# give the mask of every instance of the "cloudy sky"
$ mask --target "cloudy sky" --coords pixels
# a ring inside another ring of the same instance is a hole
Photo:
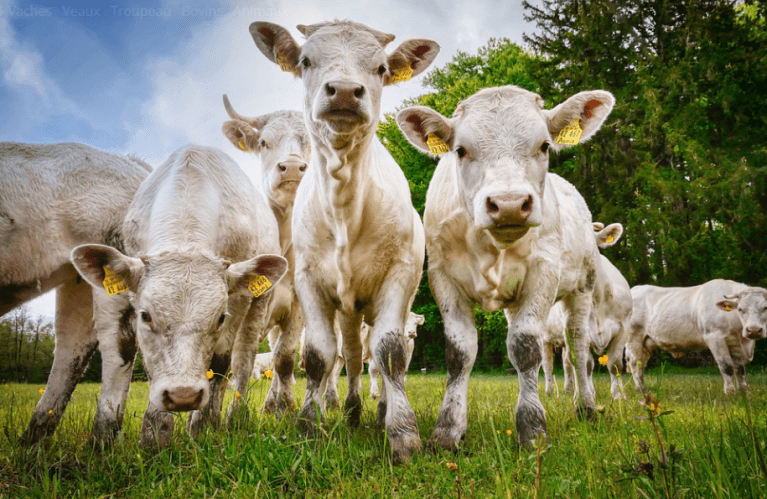
[[[492,37],[506,37],[522,44],[522,34],[533,32],[533,26],[524,22],[521,0],[442,0],[438,2],[414,0],[375,1],[273,0],[144,1],[34,2],[0,0],[0,140],[37,143],[81,142],[115,154],[133,153],[157,166],[176,149],[188,143],[216,146],[233,156],[248,174],[258,171],[255,158],[232,148],[219,129],[226,117],[220,96],[226,92],[237,110],[246,115],[257,115],[280,109],[302,110],[302,83],[281,71],[257,50],[247,28],[255,20],[274,22],[287,28],[299,42],[303,39],[294,26],[338,18],[355,20],[397,36],[389,51],[407,38],[420,37],[436,39],[442,48],[433,66],[443,67],[458,50],[474,53]],[[392,112],[405,99],[428,91],[417,78],[383,90],[383,112]],[[31,302],[32,313],[53,317],[53,293]]]

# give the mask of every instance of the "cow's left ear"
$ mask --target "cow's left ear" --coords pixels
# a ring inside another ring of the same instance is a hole
[[[414,314],[416,324],[421,325],[423,325],[425,321],[425,317],[422,315],[418,314]]]
[[[560,132],[568,126],[578,126],[582,134],[578,139],[577,135],[572,135],[575,143],[584,143],[598,131],[615,105],[615,99],[611,93],[601,90],[594,90],[581,92],[571,97],[551,110],[543,111],[548,119],[548,126],[550,134],[554,141],[554,148],[558,150],[571,144],[564,143],[559,141]]]
[[[254,41],[259,50],[271,61],[279,65],[283,71],[292,73],[297,77],[301,77],[301,71],[298,65],[298,60],[301,50],[301,48],[289,32],[284,28],[278,25],[267,22],[254,22],[249,26],[249,30]]]
[[[454,136],[453,122],[432,109],[424,106],[413,106],[400,111],[396,118],[399,127],[409,142],[418,149],[435,157],[451,150]]]
[[[419,74],[427,68],[433,61],[440,51],[440,47],[436,41],[425,39],[410,39],[405,41],[393,52],[388,57],[387,63],[389,68],[389,72],[385,81],[385,85],[407,80]]]
[[[725,297],[725,299],[716,303],[717,307],[725,311],[729,312],[737,309],[738,301],[737,297],[729,298]]]
[[[623,226],[619,223],[615,223],[595,232],[595,238],[599,248],[606,248],[615,245],[623,234]]]
[[[238,292],[248,291],[256,297],[260,297],[269,292],[280,281],[287,271],[288,263],[286,259],[278,255],[260,255],[248,260],[230,265],[226,272],[226,276],[230,294]]]
[[[260,148],[259,142],[260,132],[254,129],[248,124],[240,120],[228,120],[222,126],[222,131],[233,145],[243,151],[250,152],[259,152]]]

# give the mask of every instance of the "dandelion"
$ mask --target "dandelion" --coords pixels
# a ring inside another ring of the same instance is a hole
[[[267,370],[262,374],[268,379],[272,379],[273,377],[273,371],[271,370]]]
[[[601,366],[605,366],[608,364],[609,358],[607,354],[604,355],[598,358],[598,361]]]
[[[53,410],[49,410],[48,412],[49,416],[51,414],[53,414]]]
[[[507,435],[511,436],[513,432],[512,431],[511,429],[507,429],[506,432]]]
[[[39,394],[41,395],[44,394],[45,390],[44,388],[40,388],[39,390]]]
[[[603,405],[597,405],[596,407],[596,411],[599,413],[604,413],[605,409]]]
[[[206,378],[210,380],[211,379],[213,378],[214,374],[213,370],[211,369],[209,369],[206,373]]]
[[[451,462],[446,463],[446,467],[450,470],[452,471],[456,471],[458,469],[458,465],[453,461],[449,461]]]
[[[235,394],[235,398],[239,399],[242,396],[240,392],[238,391],[236,391]]]

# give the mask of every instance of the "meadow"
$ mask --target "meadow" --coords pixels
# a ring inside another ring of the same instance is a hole
[[[195,442],[184,431],[185,415],[178,415],[172,447],[157,451],[138,447],[139,433],[148,390],[145,382],[132,383],[123,432],[111,449],[91,449],[87,442],[100,385],[84,383],[78,386],[56,434],[41,444],[24,449],[15,442],[26,426],[43,385],[0,384],[0,497],[154,498],[249,497],[369,498],[528,497],[736,498],[767,497],[767,370],[755,366],[749,374],[751,395],[728,397],[722,393],[722,381],[715,369],[665,371],[661,368],[646,372],[648,387],[661,403],[650,411],[627,376],[623,376],[628,400],[614,402],[609,399],[609,378],[603,370],[595,376],[598,404],[603,405],[595,423],[577,420],[570,395],[562,393],[562,375],[557,376],[560,395],[544,396],[542,376],[539,387],[548,418],[548,442],[541,440],[534,449],[519,449],[513,419],[518,387],[515,374],[473,375],[469,395],[469,428],[459,453],[426,451],[404,466],[392,466],[384,431],[375,426],[375,402],[366,397],[361,427],[349,430],[339,410],[327,413],[322,437],[308,440],[300,435],[291,416],[281,420],[258,412],[269,386],[265,379],[253,380],[248,397],[250,417],[240,429],[210,430]],[[406,385],[425,445],[434,426],[445,386],[445,374],[409,374]],[[299,378],[294,392],[298,401],[302,400],[306,380]],[[345,377],[341,377],[340,392],[345,395]]]

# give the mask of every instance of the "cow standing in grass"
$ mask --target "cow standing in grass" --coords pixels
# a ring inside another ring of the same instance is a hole
[[[32,443],[55,431],[77,382],[85,370],[92,354],[98,344],[102,357],[103,382],[91,436],[93,442],[110,441],[121,426],[136,349],[130,329],[130,313],[122,317],[120,330],[105,330],[102,326],[105,295],[95,292],[82,280],[69,260],[71,250],[79,244],[98,243],[123,249],[122,221],[136,191],[152,169],[147,164],[133,157],[119,157],[79,144],[36,145],[0,142],[0,294],[0,316],[47,291],[56,289],[55,342],[54,361],[45,391],[34,411],[28,428],[21,437],[23,442]]]
[[[301,47],[284,28],[267,22],[254,22],[249,29],[257,46],[266,57],[303,80],[305,91],[304,112],[312,142],[312,163],[298,189],[293,217],[293,240],[296,262],[295,276],[296,288],[306,321],[305,361],[308,387],[300,415],[301,428],[312,434],[322,406],[322,395],[336,359],[337,346],[333,326],[337,311],[350,386],[344,408],[352,425],[359,424],[362,406],[360,394],[362,365],[360,330],[363,314],[372,327],[371,348],[378,364],[383,367],[384,393],[378,407],[378,423],[385,424],[395,462],[406,460],[421,447],[415,416],[404,391],[405,344],[401,333],[421,275],[424,255],[423,227],[412,205],[407,179],[376,136],[383,86],[417,75],[430,65],[439,50],[435,41],[418,39],[407,40],[388,56],[384,49],[395,37],[351,21],[337,21],[297,27],[307,40]]]
[[[729,280],[715,279],[699,286],[666,288],[648,285],[635,286],[631,290],[633,305],[630,336],[626,347],[627,357],[636,387],[645,393],[644,370],[652,352],[658,349],[667,351],[675,357],[680,357],[689,352],[709,349],[714,356],[723,378],[725,394],[733,394],[737,389],[737,378],[732,382],[736,374],[740,376],[740,384],[745,391],[749,390],[744,366],[753,359],[755,340],[767,337],[767,289],[751,287]]]
[[[123,228],[126,254],[108,246],[89,244],[76,247],[71,254],[72,263],[85,280],[107,299],[101,328],[109,335],[120,337],[123,318],[132,307],[137,313],[136,332],[149,382],[149,402],[142,430],[142,445],[167,444],[173,429],[173,416],[169,411],[191,411],[208,405],[210,392],[207,371],[211,369],[224,387],[231,360],[235,389],[244,394],[252,371],[252,357],[244,367],[241,344],[257,343],[265,324],[271,288],[278,284],[287,269],[287,261],[279,255],[261,253],[279,253],[277,224],[266,202],[235,162],[219,150],[197,146],[187,146],[175,152],[142,183],[125,217]],[[136,339],[125,338],[132,346]],[[235,397],[233,407],[241,402]]]
[[[508,321],[507,353],[519,376],[520,390],[515,419],[519,442],[527,444],[546,431],[544,411],[537,389],[541,353],[538,340],[553,302],[563,299],[569,315],[567,330],[575,352],[581,391],[577,406],[589,416],[595,409],[594,395],[587,384],[588,322],[599,255],[593,234],[591,215],[578,190],[559,176],[548,173],[549,148],[559,149],[560,132],[582,132],[571,136],[571,142],[584,142],[598,130],[615,104],[612,94],[600,90],[581,92],[551,110],[544,110],[540,96],[516,86],[483,89],[459,104],[451,120],[431,109],[419,106],[401,110],[396,121],[410,142],[421,151],[442,155],[427,192],[424,220],[429,258],[429,281],[444,320],[446,340],[447,387],[431,441],[432,445],[454,450],[466,432],[468,379],[477,353],[477,333],[472,315],[475,303],[488,312],[503,309]]]

